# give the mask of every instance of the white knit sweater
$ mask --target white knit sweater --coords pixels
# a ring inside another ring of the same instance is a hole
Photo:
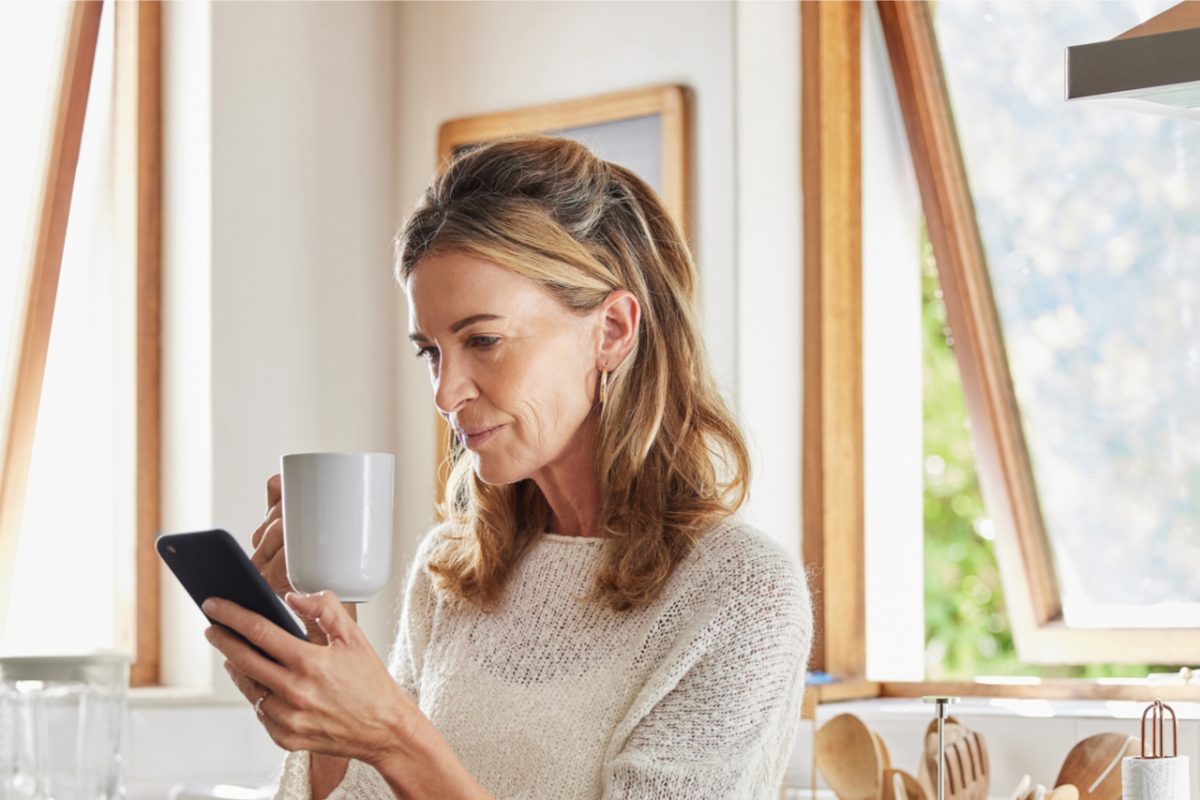
[[[513,573],[498,611],[489,616],[438,592],[425,567],[438,526],[426,534],[409,570],[397,634],[389,659],[390,673],[415,700],[473,776],[498,800],[681,799],[775,800],[779,795],[798,724],[812,629],[809,588],[799,559],[753,528],[733,518],[711,529],[675,572],[660,599],[648,608],[622,613],[582,601],[606,540],[544,533]],[[329,800],[393,800],[394,794],[372,766],[351,759],[346,775]],[[277,800],[311,800],[308,752],[288,753],[278,780]]]

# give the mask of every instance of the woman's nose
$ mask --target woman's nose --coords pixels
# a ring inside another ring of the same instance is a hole
[[[447,415],[458,411],[462,405],[477,395],[477,390],[471,378],[463,367],[457,360],[443,357],[438,369],[435,381],[435,405],[440,412]]]

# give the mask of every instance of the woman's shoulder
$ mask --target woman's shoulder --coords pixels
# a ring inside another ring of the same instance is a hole
[[[699,539],[690,558],[692,572],[711,578],[712,585],[722,587],[723,592],[743,595],[747,593],[766,592],[775,597],[791,596],[800,603],[807,605],[809,600],[808,577],[798,553],[799,542],[795,552],[762,530],[734,515],[715,523]]]

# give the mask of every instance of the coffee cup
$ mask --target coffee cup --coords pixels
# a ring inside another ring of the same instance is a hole
[[[309,594],[331,589],[342,602],[364,602],[380,590],[390,578],[393,530],[394,456],[389,453],[367,452],[317,452],[288,454],[281,457],[282,493],[285,562],[290,583],[298,590]]]

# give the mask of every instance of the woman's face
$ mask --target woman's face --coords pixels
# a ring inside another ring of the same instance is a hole
[[[473,457],[478,478],[489,484],[507,484],[529,477],[562,458],[577,441],[596,398],[597,356],[601,333],[596,314],[581,317],[571,313],[537,283],[492,262],[468,254],[451,252],[425,256],[408,278],[409,336],[420,357],[427,359],[437,409]],[[482,436],[465,436],[494,428]]]

